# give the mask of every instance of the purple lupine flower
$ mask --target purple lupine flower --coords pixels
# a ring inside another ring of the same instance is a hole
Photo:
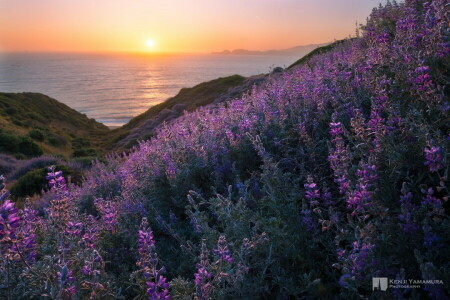
[[[203,284],[206,280],[212,277],[212,273],[209,273],[205,267],[199,267],[197,273],[194,274],[195,279],[194,281],[197,286],[199,286]]]
[[[84,265],[81,270],[82,273],[86,276],[97,276],[101,274],[101,269],[102,269],[104,265],[103,259],[100,255],[97,250],[93,249],[92,253],[91,251],[89,257],[85,259],[84,264]]]
[[[347,203],[348,208],[352,209],[352,215],[356,215],[358,213],[364,213],[367,206],[370,205],[371,199],[372,201],[373,191],[372,193],[374,182],[377,180],[376,167],[377,166],[364,163],[361,163],[360,167],[355,174],[358,176],[358,182],[354,191],[350,192],[348,196]]]
[[[97,238],[97,234],[92,232],[86,232],[82,237],[83,246],[82,247],[94,248],[95,246],[94,242],[95,242]]]
[[[152,230],[148,226],[148,222],[146,218],[143,218],[138,233],[138,245],[139,261],[135,264],[139,267],[148,288],[146,291],[149,296],[149,299],[170,299],[171,297],[168,290],[169,286],[165,277],[160,274],[165,273],[165,268],[157,269],[158,261],[158,257],[156,251],[154,238]]]
[[[80,236],[82,227],[82,223],[78,222],[79,223],[69,222],[68,222],[65,230],[65,234],[71,237],[76,237]]]
[[[339,187],[339,192],[342,194],[344,194],[348,192],[350,188],[350,183],[345,175],[342,175],[342,176],[335,179],[335,182],[338,183]]]
[[[384,33],[380,34],[377,38],[377,42],[380,43],[389,43],[390,37],[389,38],[389,33]]]
[[[118,208],[117,203],[111,201],[107,201],[101,198],[97,198],[99,199],[95,199],[94,204],[97,210],[101,216],[103,225],[106,230],[113,231],[113,233],[116,229],[117,221],[118,223],[119,212]]]
[[[56,194],[57,198],[52,200],[51,201],[50,212],[50,216],[54,221],[57,226],[63,228],[65,227],[70,217],[72,203],[70,201],[68,197],[70,196],[64,177],[62,175],[62,171],[55,171],[55,166],[50,166],[48,176],[45,177],[49,181],[49,185],[52,191]]]
[[[333,122],[329,124],[331,129],[330,130],[330,134],[334,137],[341,135],[344,133],[343,131],[341,122]]]
[[[429,205],[437,207],[441,206],[442,204],[441,200],[433,196],[434,192],[433,188],[429,188],[428,190],[422,190],[422,191],[425,195],[422,199],[422,204],[425,206]]]
[[[401,213],[398,217],[401,222],[401,226],[403,231],[410,234],[416,233],[419,229],[419,225],[415,221],[413,215],[416,210],[417,210],[417,206],[412,203],[413,196],[411,192],[407,188],[405,183],[402,188],[402,194],[400,198],[401,208]]]
[[[309,203],[311,207],[315,207],[320,203],[316,200],[320,199],[321,196],[318,188],[316,182],[315,184],[311,176],[308,176],[307,181],[308,182],[304,184],[305,191],[306,190],[305,194],[305,198],[309,200]]]
[[[139,253],[143,255],[147,253],[149,253],[149,249],[155,245],[155,241],[153,239],[153,233],[150,229],[149,231],[143,230],[139,230],[138,233],[138,237]]]
[[[340,285],[345,288],[349,288],[350,286],[350,284],[349,283],[354,280],[354,277],[350,274],[346,273],[341,276],[338,282],[339,284]]]
[[[434,246],[434,244],[440,241],[441,239],[437,234],[430,232],[426,233],[425,232],[423,245],[428,248]]]
[[[85,265],[84,267],[83,265],[82,272],[84,275],[91,275],[92,271],[92,270],[89,266]]]
[[[426,91],[429,89],[433,86],[433,82],[430,75],[428,74],[430,70],[431,69],[427,66],[422,66],[415,69],[415,77],[413,80],[414,84],[416,85],[419,91]]]
[[[61,198],[65,198],[69,196],[69,194],[66,183],[65,178],[62,176],[63,172],[61,171],[57,171],[55,170],[55,166],[51,166],[50,168],[49,166],[49,171],[47,174],[46,178],[48,181],[49,186],[52,190],[56,191],[57,195]]]
[[[60,288],[60,289],[62,296],[61,298],[66,299],[72,299],[73,297],[76,293],[76,288],[74,284],[76,278],[74,277],[73,272],[69,270],[67,266],[63,266],[60,271],[57,272],[57,277]]]
[[[201,224],[197,218],[193,217],[189,219],[189,221],[193,228],[194,232],[199,233],[201,233],[203,228]]]
[[[352,250],[349,251],[345,250],[338,250],[337,255],[338,253],[338,259],[344,263],[347,267],[348,271],[354,276],[360,278],[362,273],[366,267],[368,263],[368,259],[372,249],[376,246],[370,243],[363,243],[358,241],[352,242]]]
[[[4,187],[5,178],[0,175],[0,195],[2,196],[0,210],[0,253],[11,260],[24,260],[27,264],[35,261],[37,255],[36,250],[36,225],[38,222],[37,212],[28,208],[25,208],[22,215],[19,215],[19,211],[15,206],[15,204],[8,199],[9,193]]]
[[[335,201],[333,200],[333,196],[332,194],[327,187],[323,187],[323,193],[321,197],[323,200],[323,204],[324,202],[325,207],[327,207],[331,206],[335,204]]]
[[[23,211],[22,223],[20,229],[20,234],[21,238],[17,246],[21,249],[16,251],[21,251],[23,257],[30,263],[34,262],[37,256],[36,248],[37,244],[36,239],[36,228],[41,221],[37,214],[37,211],[29,208],[25,207]]]
[[[169,218],[170,222],[171,223],[173,224],[178,222],[179,220],[177,216],[171,211],[169,214]]]
[[[335,181],[339,185],[339,189],[341,194],[347,194],[350,189],[350,184],[348,178],[348,170],[350,162],[350,154],[348,150],[345,146],[344,140],[342,136],[344,132],[343,133],[342,125],[339,121],[334,123],[330,123],[330,133],[334,138],[330,141],[334,144],[334,149],[330,149],[330,154],[328,158],[330,165],[331,169],[334,171]]]
[[[318,227],[318,223],[315,219],[313,215],[311,210],[310,210],[305,209],[300,212],[301,214],[301,220],[303,224],[308,232],[312,232],[315,231]]]
[[[213,275],[213,274],[208,271],[210,265],[208,251],[204,242],[202,242],[202,246],[200,256],[200,261],[197,265],[197,273],[194,274],[194,282],[196,286],[196,291],[195,298],[199,300],[205,300],[209,299],[212,292],[213,287],[210,281]]]
[[[228,248],[228,245],[225,236],[220,236],[218,241],[217,244],[217,249],[213,249],[212,251],[215,255],[219,257],[219,259],[225,262],[230,263],[234,262],[234,258],[232,258],[231,253]]]
[[[146,282],[147,286],[148,286],[147,293],[149,296],[149,300],[168,300],[172,298],[169,294],[169,290],[168,292],[169,285],[166,281],[166,277],[165,279],[161,274],[155,282]]]
[[[5,243],[12,243],[16,238],[17,229],[20,225],[20,218],[17,213],[18,209],[14,207],[14,203],[9,200],[4,201],[0,207],[0,242]]]
[[[424,153],[425,151],[425,160],[424,164],[428,166],[431,173],[432,172],[436,172],[442,168],[443,166],[443,152],[441,148],[437,146],[433,146],[425,148]]]

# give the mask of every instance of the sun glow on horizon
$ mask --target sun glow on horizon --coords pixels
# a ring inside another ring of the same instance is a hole
[[[191,1],[131,1],[133,4],[120,0],[77,1],[76,10],[72,1],[41,0],[37,1],[0,1],[0,52],[125,52],[164,53],[168,52],[203,53],[237,49],[259,50],[284,49],[300,45],[324,43],[343,38],[354,32],[355,21],[364,21],[374,6],[378,5],[379,0],[344,0],[338,1],[316,0],[283,0],[279,3],[271,0],[225,1],[197,0],[194,6]]]
[[[151,49],[155,47],[156,43],[153,39],[148,39],[146,42],[146,46]]]

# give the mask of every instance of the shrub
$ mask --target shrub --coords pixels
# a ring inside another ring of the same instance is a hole
[[[32,196],[36,194],[41,192],[46,187],[45,172],[46,171],[44,168],[42,169],[33,170],[27,173],[23,176],[18,179],[11,189],[12,193],[13,193],[14,197],[21,198],[28,196]]]
[[[8,155],[2,154],[0,154],[0,175],[3,175],[7,177],[11,173],[16,169],[17,165],[17,160],[13,157]]]
[[[33,139],[40,142],[44,141],[45,137],[41,130],[37,129],[33,129],[29,131],[28,135]]]
[[[9,132],[0,130],[0,152],[17,155],[22,155],[28,157],[33,157],[37,156],[42,155],[43,152],[41,148],[28,137],[19,136]]]
[[[21,127],[29,127],[25,125],[27,124],[24,124],[21,120],[15,119],[12,120],[13,124],[14,124]]]
[[[41,156],[39,157],[34,158],[27,160],[21,160],[17,165],[16,171],[15,172],[11,174],[11,180],[15,180],[21,177],[30,171],[36,169],[48,168],[52,165],[58,165],[62,163],[61,159],[55,156]]]
[[[43,152],[41,148],[35,143],[30,139],[26,137],[22,137],[18,145],[19,151],[19,152],[29,157],[33,157],[38,156],[43,154]]]
[[[72,148],[75,150],[83,148],[89,147],[91,144],[89,140],[84,138],[76,138],[72,140]]]
[[[74,150],[72,156],[76,158],[83,157],[94,157],[98,155],[97,150],[93,148],[87,148],[83,149],[80,149]]]
[[[98,158],[96,157],[80,157],[72,159],[68,162],[68,166],[69,166],[73,169],[85,170],[89,169],[92,165]]]
[[[24,175],[19,178],[11,188],[11,193],[16,198],[22,198],[35,195],[41,193],[41,191],[47,189],[47,181],[46,176],[48,171],[48,167],[42,167],[44,168],[34,169],[28,172]],[[81,173],[74,173],[74,171],[67,167],[63,165],[57,165],[58,170],[64,171],[65,177],[71,176],[72,182],[79,183],[81,179]]]
[[[5,109],[5,112],[9,115],[14,115],[17,111],[16,109],[12,107],[9,107]]]
[[[56,147],[63,147],[67,145],[67,140],[65,137],[58,135],[54,134],[50,134],[48,138],[48,143],[53,146]]]

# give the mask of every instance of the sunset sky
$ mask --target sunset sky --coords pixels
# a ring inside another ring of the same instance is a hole
[[[182,52],[207,52],[241,48],[256,50],[279,49],[300,45],[328,42],[354,34],[356,21],[363,23],[373,7],[377,6],[380,0],[167,0],[160,1],[151,0],[0,0],[0,51],[7,52],[23,51],[38,52]]]

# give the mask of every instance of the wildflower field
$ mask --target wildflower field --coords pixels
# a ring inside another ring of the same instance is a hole
[[[129,154],[107,156],[106,162],[95,162],[80,185],[69,184],[61,171],[52,167],[48,173],[49,190],[36,200],[21,205],[13,203],[3,184],[0,199],[0,299],[382,299],[450,299],[450,208],[449,193],[450,104],[449,100],[450,4],[448,0],[407,0],[400,3],[388,3],[375,9],[358,35],[273,77],[266,83],[238,99],[214,106],[200,108],[165,125],[149,141],[143,141]],[[443,284],[423,284],[420,288],[373,291],[372,277],[396,279],[437,280]]]

